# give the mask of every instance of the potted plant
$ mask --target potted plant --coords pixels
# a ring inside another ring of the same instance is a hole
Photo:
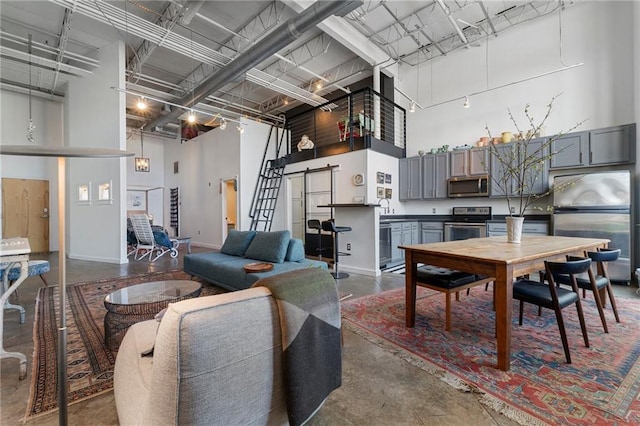
[[[494,144],[489,144],[489,151],[492,162],[491,179],[500,193],[505,195],[509,212],[507,219],[507,237],[510,242],[519,243],[525,213],[537,201],[563,188],[551,185],[546,188],[536,188],[549,160],[561,151],[551,151],[551,146],[557,139],[571,132],[584,123],[584,120],[576,124],[567,131],[563,131],[546,138],[541,138],[542,130],[553,109],[553,103],[559,95],[555,95],[547,106],[545,115],[541,121],[536,122],[530,111],[530,105],[526,104],[524,112],[527,122],[527,128],[520,127],[510,109],[508,109],[509,116],[516,129],[516,141],[508,145]],[[485,126],[491,141],[492,136],[488,126]],[[569,181],[564,187],[573,183]]]

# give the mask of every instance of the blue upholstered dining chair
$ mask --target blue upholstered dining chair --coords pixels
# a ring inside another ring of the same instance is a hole
[[[591,259],[587,258],[580,260],[561,262],[553,262],[545,261],[545,272],[544,277],[549,285],[541,282],[524,279],[517,280],[513,286],[513,298],[520,301],[519,312],[519,325],[523,324],[523,307],[525,302],[553,310],[556,316],[567,363],[571,365],[571,360],[567,337],[561,310],[575,303],[585,344],[589,348],[588,336],[576,280],[576,275],[590,271]],[[557,286],[555,279],[560,275],[566,275],[569,279],[571,289]]]
[[[604,301],[602,300],[600,291],[606,288],[616,321],[619,323],[620,321],[613,291],[607,270],[607,263],[613,261],[617,260],[621,252],[620,249],[601,249],[597,252],[587,252],[585,253],[591,261],[597,264],[597,274],[594,274],[591,268],[587,271],[587,274],[582,274],[576,277],[577,287],[583,290],[583,298],[586,297],[586,290],[592,291],[594,298],[605,333],[609,333],[604,312]],[[556,283],[571,285],[568,275],[560,275],[555,278]],[[579,260],[584,258],[572,256],[567,256],[567,260]]]

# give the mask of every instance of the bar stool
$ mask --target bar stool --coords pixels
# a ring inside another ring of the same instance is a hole
[[[322,258],[322,236],[321,232],[322,230],[322,226],[320,221],[316,219],[308,219],[307,224],[308,228],[317,230],[318,239],[317,244],[316,251],[318,254],[320,261]]]
[[[335,279],[347,278],[349,274],[343,272],[339,272],[338,267],[338,260],[339,256],[350,256],[350,253],[338,252],[338,236],[340,233],[352,231],[352,227],[342,226],[336,226],[333,220],[322,221],[322,229],[325,231],[332,232],[334,235],[334,248],[333,253],[335,269],[335,272],[331,272]]]

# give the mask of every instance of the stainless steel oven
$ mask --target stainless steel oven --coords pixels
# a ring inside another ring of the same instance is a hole
[[[491,207],[454,207],[452,217],[450,221],[444,223],[444,241],[450,241],[463,240],[471,238],[482,238],[487,236],[486,227],[486,221],[491,219]]]

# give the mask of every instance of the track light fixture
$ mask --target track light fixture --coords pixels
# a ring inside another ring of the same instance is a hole
[[[220,123],[219,127],[221,130],[225,130],[227,126],[227,122],[225,118],[222,118],[222,119]]]
[[[468,96],[465,96],[465,100],[463,106],[464,108],[468,108],[470,107],[470,103],[469,98]]]
[[[414,113],[416,109],[416,105],[415,102],[412,101],[410,105],[409,113],[410,111],[410,113]]]
[[[196,122],[196,116],[193,110],[192,109],[188,115],[187,120],[187,121],[192,124]]]
[[[244,132],[244,128],[239,124],[237,127],[238,132],[241,134]]]

